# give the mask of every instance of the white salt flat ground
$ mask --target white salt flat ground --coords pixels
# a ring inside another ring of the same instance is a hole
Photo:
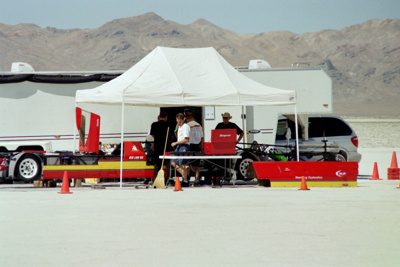
[[[195,188],[184,188],[184,192],[174,192],[173,188],[138,190],[131,187],[108,187],[104,190],[87,188],[71,188],[72,195],[59,195],[60,188],[34,188],[30,185],[0,185],[0,266],[400,266],[400,192],[398,180],[386,181],[386,169],[390,164],[393,149],[362,149],[363,157],[360,167],[360,174],[372,174],[373,162],[377,160],[382,181],[359,180],[359,186],[350,188],[312,188],[308,191],[300,191],[296,188],[266,188],[253,185],[216,188],[207,187]],[[394,150],[400,155],[399,149]]]
[[[377,162],[378,170],[380,178],[387,179],[387,170],[390,166],[393,152],[396,152],[397,161],[400,168],[400,148],[359,148],[358,151],[362,155],[362,159],[359,165],[359,175],[372,175],[373,172],[374,162]]]

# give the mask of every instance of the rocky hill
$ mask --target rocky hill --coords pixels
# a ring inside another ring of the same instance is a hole
[[[53,28],[41,28],[32,24],[20,24],[15,26],[0,24],[0,70],[9,71],[12,62],[20,61],[29,63],[37,70],[123,70],[132,66],[157,46],[182,47],[197,47],[212,46],[234,66],[247,66],[250,59],[265,59],[274,67],[288,67],[297,62],[312,66],[321,65],[333,79],[334,97],[334,113],[343,115],[372,116],[400,116],[400,20],[371,20],[361,24],[337,30],[325,30],[311,33],[297,34],[289,32],[269,32],[258,34],[239,34],[218,27],[205,20],[200,19],[189,25],[182,25],[172,21],[167,21],[152,12],[136,17],[114,20],[96,29],[79,29],[61,30]]]

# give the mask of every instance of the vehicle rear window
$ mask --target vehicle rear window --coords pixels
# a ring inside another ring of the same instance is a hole
[[[345,122],[336,118],[326,118],[323,117],[319,118],[309,118],[309,137],[311,138],[335,136],[340,136],[351,135],[352,131],[351,130]]]
[[[351,135],[352,131],[351,130],[345,122],[336,118],[323,118],[324,122],[325,130],[325,135],[328,136],[338,136]]]
[[[336,118],[322,117],[317,117],[313,118],[309,118],[309,138],[316,138],[338,136],[342,136],[351,135],[352,131],[346,123],[341,120]],[[276,136],[276,140],[285,140],[286,126],[287,122],[291,130],[291,139],[295,139],[295,134],[294,130],[295,126],[294,122],[289,120],[283,119],[278,121]],[[298,130],[299,136],[301,139],[301,129],[300,125]]]
[[[285,140],[286,126],[286,120],[279,120],[278,122],[276,134],[276,140]]]
[[[288,123],[288,125],[291,130],[291,139],[295,139],[296,138],[294,128],[295,130],[295,123],[289,120],[283,119],[278,121],[276,136],[276,140],[286,140],[285,133],[286,135],[286,123]],[[301,128],[299,125],[298,129],[298,133],[300,139],[301,137]]]
[[[322,118],[309,118],[309,127],[308,129],[309,133],[309,138],[323,137],[323,123]]]

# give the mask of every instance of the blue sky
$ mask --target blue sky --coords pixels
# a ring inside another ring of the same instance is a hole
[[[150,0],[61,0],[3,0],[0,6],[0,23],[13,25],[21,23],[32,23],[42,27],[53,27],[61,29],[84,28],[96,28],[114,19],[137,16],[149,12],[154,12],[165,19],[174,21],[183,24],[189,24],[200,18],[205,19],[220,27],[239,33],[257,33],[275,31],[290,31],[296,33],[313,32],[325,29],[338,29],[365,22],[370,19],[400,19],[400,0],[164,0],[160,1]]]

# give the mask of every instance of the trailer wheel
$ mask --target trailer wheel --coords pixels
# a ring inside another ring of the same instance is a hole
[[[254,162],[260,160],[254,154],[247,152],[245,152],[241,154],[242,158],[237,160],[236,165],[235,163],[235,168],[237,172],[237,177],[235,177],[239,180],[251,180],[254,178],[252,177],[248,178],[246,176],[249,165]]]
[[[15,172],[15,176],[16,178],[25,182],[30,182],[34,180],[39,179],[41,176],[41,168],[42,170],[40,159],[35,156],[30,154],[26,154],[19,160],[16,166]]]

